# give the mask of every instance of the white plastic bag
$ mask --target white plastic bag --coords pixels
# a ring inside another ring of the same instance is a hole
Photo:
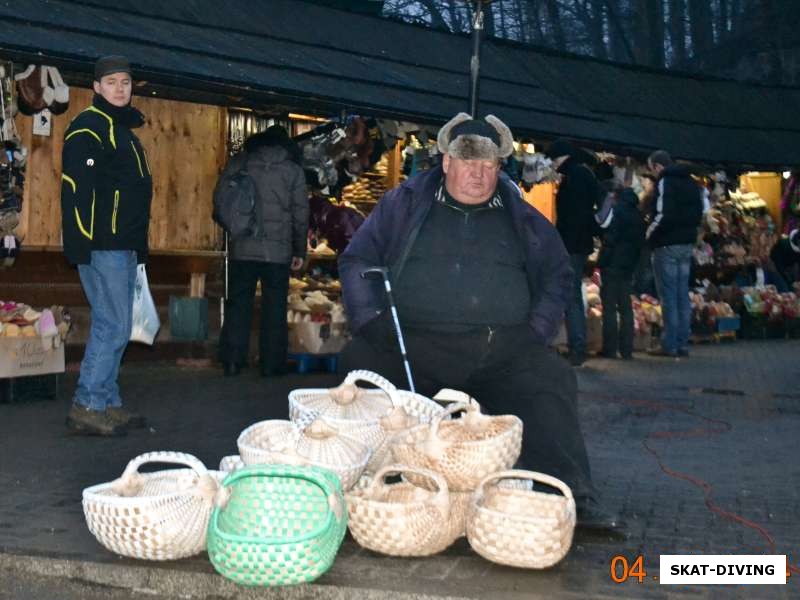
[[[137,269],[137,275],[135,284],[132,317],[132,327],[130,341],[152,345],[155,337],[160,327],[160,322],[154,302],[150,292],[144,264],[138,264]]]

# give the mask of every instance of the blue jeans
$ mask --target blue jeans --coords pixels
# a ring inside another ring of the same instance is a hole
[[[691,307],[689,297],[689,282],[692,257],[692,244],[687,244],[656,247],[652,253],[652,263],[661,304],[664,326],[661,341],[662,350],[672,354],[688,349],[691,318]]]
[[[570,299],[566,307],[566,327],[569,352],[574,355],[582,356],[586,354],[586,315],[582,293],[583,272],[587,261],[587,255],[579,254],[570,254],[570,261],[573,272],[573,288]]]
[[[91,308],[91,324],[74,399],[75,403],[96,411],[104,411],[108,406],[120,407],[122,403],[117,382],[120,363],[131,334],[132,322],[132,309],[137,268],[136,253],[132,251],[92,251],[90,263],[78,265],[80,279]]]

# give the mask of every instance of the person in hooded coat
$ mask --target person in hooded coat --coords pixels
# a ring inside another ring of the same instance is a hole
[[[276,124],[246,140],[243,151],[231,158],[216,187],[224,185],[227,179],[246,169],[254,184],[256,199],[254,212],[259,225],[253,230],[229,240],[230,252],[229,292],[225,305],[225,318],[220,337],[219,358],[226,376],[236,376],[247,363],[254,297],[257,283],[261,284],[261,306],[259,336],[259,358],[261,374],[266,376],[286,373],[288,334],[286,317],[289,271],[302,268],[306,252],[309,210],[304,171],[297,162],[298,154],[285,129]]]

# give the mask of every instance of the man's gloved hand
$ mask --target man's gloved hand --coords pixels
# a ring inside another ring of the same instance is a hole
[[[359,329],[357,334],[363,337],[376,349],[386,351],[396,350],[399,346],[397,341],[395,329],[388,311],[384,311],[375,318],[368,322]]]

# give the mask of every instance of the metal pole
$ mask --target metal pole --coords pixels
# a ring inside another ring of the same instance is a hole
[[[475,16],[473,22],[473,31],[472,36],[473,40],[472,53],[470,64],[470,96],[469,100],[470,106],[470,114],[475,119],[477,115],[477,110],[479,86],[480,62],[481,40],[481,35],[484,26],[483,17],[483,0],[476,0]]]

